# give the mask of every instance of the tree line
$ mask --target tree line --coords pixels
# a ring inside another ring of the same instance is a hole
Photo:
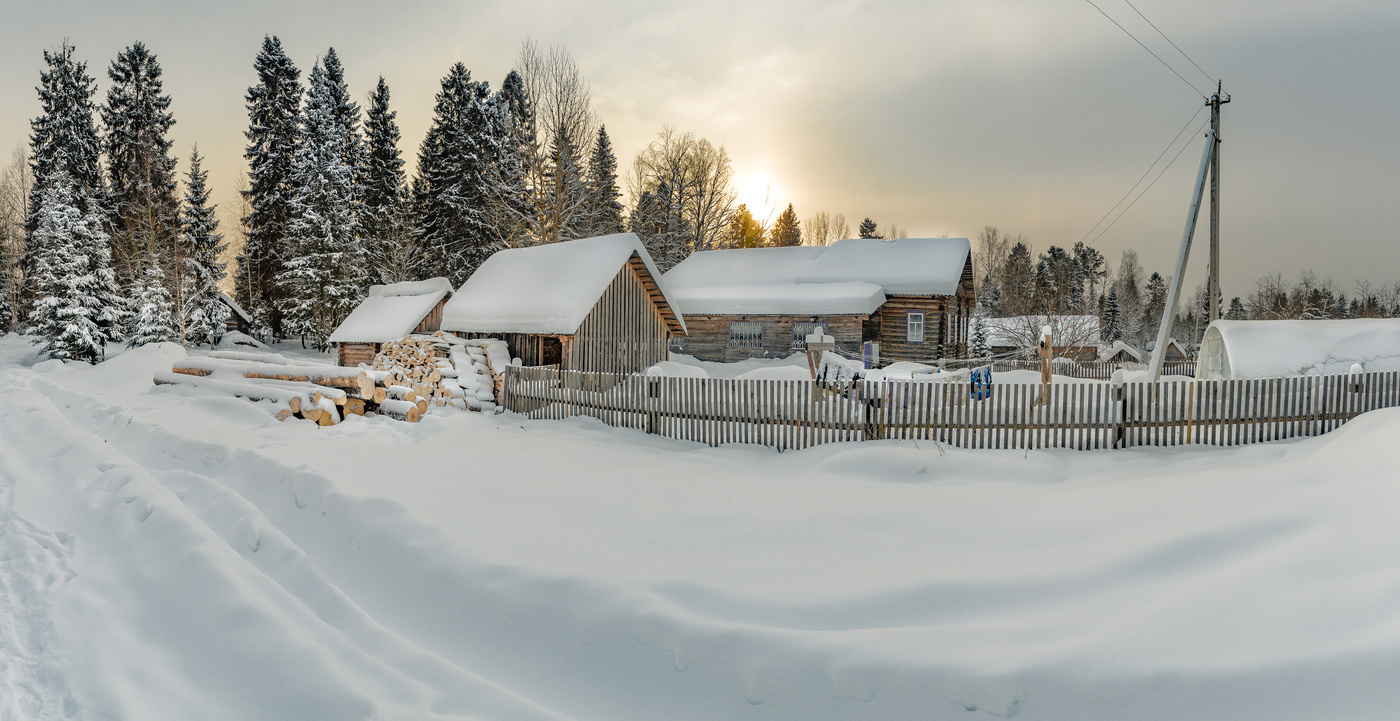
[[[225,249],[197,148],[191,149],[182,179],[168,134],[175,121],[157,57],[138,41],[121,52],[108,68],[106,102],[96,104],[96,81],[68,43],[45,54],[38,90],[41,112],[34,120],[27,152],[19,151],[0,179],[0,329],[35,333],[53,357],[99,361],[108,342],[217,344],[229,309],[219,297],[221,283],[231,274],[233,299],[252,315],[255,332],[266,337],[298,337],[318,348],[373,284],[442,276],[457,286],[498,249],[627,231],[636,232],[664,271],[695,252],[717,248],[825,244],[850,234],[843,215],[819,213],[801,222],[791,204],[774,219],[758,219],[736,199],[729,156],[723,147],[668,126],[636,156],[625,179],[633,202],[624,208],[616,158],[606,129],[592,109],[588,85],[566,50],[525,43],[513,68],[495,90],[456,62],[441,80],[429,129],[419,145],[415,175],[408,177],[389,87],[381,76],[362,106],[353,100],[338,53],[330,47],[304,77],[276,36],[266,36],[253,62],[257,82],[247,89],[246,186],[240,190],[240,245],[232,268],[218,260]],[[882,234],[868,217],[858,229],[862,237],[904,237],[897,226]]]
[[[1066,323],[1066,337],[1057,340],[1056,345],[1107,345],[1119,340],[1139,350],[1148,350],[1157,337],[1166,304],[1171,276],[1144,270],[1134,249],[1123,250],[1116,268],[1111,268],[1103,252],[1079,242],[1069,249],[1053,245],[1037,255],[1025,237],[1005,233],[989,225],[978,236],[974,257],[977,292],[970,351],[976,358],[989,354],[986,325],[996,323],[1024,348],[1034,348],[1044,318],[1074,316],[1096,319],[1097,323],[1082,324]],[[1259,278],[1254,291],[1244,298],[1236,296],[1227,304],[1220,297],[1222,318],[1233,320],[1400,317],[1400,283],[1377,287],[1365,282],[1356,284],[1356,293],[1350,298],[1330,282],[1319,282],[1314,273],[1305,270],[1292,285],[1276,275]],[[1209,297],[1199,285],[1191,296],[1182,298],[1173,312],[1172,335],[1189,350],[1198,346],[1209,322]],[[1025,318],[1024,328],[983,318]]]

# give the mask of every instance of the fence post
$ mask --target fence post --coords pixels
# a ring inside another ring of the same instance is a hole
[[[1123,448],[1127,446],[1125,428],[1124,424],[1127,417],[1127,407],[1124,383],[1117,382],[1112,384],[1113,400],[1116,411],[1113,420],[1113,443],[1112,448]]]

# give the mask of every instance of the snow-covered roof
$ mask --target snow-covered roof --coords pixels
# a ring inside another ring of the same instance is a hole
[[[1136,362],[1144,362],[1144,356],[1142,352],[1120,340],[1116,340],[1109,346],[1100,350],[1099,357],[1102,360],[1110,359],[1116,356],[1120,353],[1125,353]]]
[[[988,347],[1033,347],[1038,341],[1042,327],[1046,325],[1046,315],[1030,315],[1026,316],[993,317],[983,318]],[[1059,315],[1050,317],[1050,325],[1052,329],[1052,341],[1056,347],[1072,346],[1098,346],[1101,341],[1100,319],[1094,315]]]
[[[717,250],[693,254],[666,274],[666,282],[674,292],[684,314],[870,314],[884,302],[886,295],[954,295],[971,251],[966,238],[907,238],[890,241],[875,239],[845,239],[828,246],[811,246]]]
[[[444,309],[443,328],[450,331],[494,333],[571,334],[577,330],[623,266],[635,255],[641,259],[670,310],[676,308],[673,298],[646,249],[634,234],[625,233],[498,251],[486,260],[453,296]],[[683,333],[686,326],[676,311],[675,325]]]
[[[1400,319],[1347,319],[1343,320],[1295,320],[1215,321],[1206,330],[1198,360],[1197,377],[1203,379],[1233,379],[1342,374],[1348,373],[1353,363],[1360,363],[1366,372],[1400,370]]]
[[[251,326],[253,323],[253,317],[228,295],[221,291],[218,294],[219,299],[223,302],[235,313]]]
[[[428,280],[371,286],[367,297],[330,336],[329,341],[335,343],[385,343],[403,338],[414,330],[442,299],[452,292],[450,282],[445,278],[434,278]]]

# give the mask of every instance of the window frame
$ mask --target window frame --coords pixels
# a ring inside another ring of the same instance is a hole
[[[762,321],[730,321],[728,327],[729,334],[728,343],[728,348],[735,349],[763,349],[764,330]],[[753,340],[755,344],[751,345],[738,343],[746,339],[741,338],[737,342],[735,335],[735,326],[757,326],[757,333]]]
[[[906,310],[906,343],[922,344],[927,342],[927,315],[926,311],[920,310]],[[914,321],[917,316],[917,322],[918,334],[916,338],[913,331],[915,326]]]

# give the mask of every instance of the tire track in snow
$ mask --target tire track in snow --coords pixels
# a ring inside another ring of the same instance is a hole
[[[0,455],[0,719],[30,719],[44,721],[75,718],[77,705],[68,689],[65,675],[48,653],[53,627],[54,596],[74,575],[67,562],[72,552],[73,539],[67,534],[51,532],[38,527],[16,514],[13,501],[15,481],[3,469],[6,460]]]

